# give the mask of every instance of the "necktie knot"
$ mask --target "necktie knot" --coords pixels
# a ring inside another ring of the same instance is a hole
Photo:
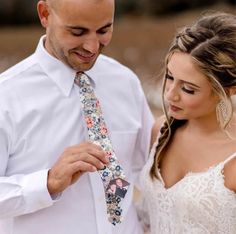
[[[85,73],[81,72],[77,72],[76,75],[74,82],[80,87],[83,87],[85,85],[91,85],[90,79],[89,78]]]

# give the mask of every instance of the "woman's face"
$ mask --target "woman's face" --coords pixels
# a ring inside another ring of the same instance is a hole
[[[177,119],[186,119],[186,120],[202,118],[212,116],[216,117],[215,109],[219,99],[213,92],[212,87],[210,83],[207,79],[205,75],[200,71],[194,63],[192,58],[189,54],[181,52],[174,52],[174,53],[169,60],[167,67],[166,79],[166,86],[164,95],[165,99],[165,102],[167,102],[169,115]]]

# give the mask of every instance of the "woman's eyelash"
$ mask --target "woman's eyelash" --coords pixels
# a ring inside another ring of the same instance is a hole
[[[172,76],[168,74],[166,74],[165,77],[166,79],[170,79],[173,80],[173,76]]]
[[[187,93],[189,94],[193,94],[196,92],[194,90],[186,88],[187,87],[182,87],[182,90]],[[165,78],[170,80],[174,80],[173,76],[172,76],[168,74],[167,75],[166,73]]]
[[[194,94],[196,92],[193,90],[188,89],[184,87],[183,86],[182,90],[187,93],[190,94]]]

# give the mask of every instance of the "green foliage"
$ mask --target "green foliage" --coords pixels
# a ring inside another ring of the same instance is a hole
[[[140,6],[139,6],[140,4],[135,0],[119,0],[115,1],[116,3],[116,14],[117,16],[121,16],[121,15],[129,13],[133,13],[137,12]]]
[[[155,15],[172,13],[173,12],[177,12],[198,7],[207,6],[218,2],[227,3],[236,6],[236,0],[115,0],[116,6],[116,16],[121,16],[125,14],[150,14]],[[0,24],[18,24],[39,23],[38,16],[37,17],[36,7],[38,0],[1,0],[0,9]]]

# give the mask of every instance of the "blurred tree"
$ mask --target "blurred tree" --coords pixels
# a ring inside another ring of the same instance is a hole
[[[118,16],[128,13],[136,13],[138,11],[139,7],[139,5],[136,0],[117,0],[115,1],[116,5],[116,15]]]
[[[164,14],[172,12],[177,12],[195,7],[206,6],[219,2],[223,2],[228,3],[234,5],[236,4],[236,0],[115,0],[116,6],[116,17],[125,14],[152,14],[156,15],[159,14]],[[0,24],[20,24],[35,23],[39,23],[37,14],[36,7],[38,0],[1,0],[0,9]]]
[[[0,9],[0,20],[1,24],[4,24],[11,21],[11,17],[13,14],[14,5],[14,1],[12,0],[1,0]]]
[[[0,24],[18,24],[33,23],[38,22],[36,7],[38,0],[1,0],[0,9]]]
[[[38,17],[37,16],[37,12],[36,8],[38,0],[15,0],[14,3],[14,13],[13,17],[14,23],[18,24],[27,23],[32,23],[37,22]]]
[[[133,13],[144,14],[142,13],[149,14],[155,14],[153,15],[171,13],[175,12],[179,12],[184,10],[191,9],[198,7],[210,6],[210,5],[221,2],[224,3],[228,3],[234,5],[236,5],[236,0],[138,0],[140,1],[132,0],[116,0],[117,10],[117,14],[118,16],[124,14],[130,13],[135,14]]]
[[[154,14],[162,14],[175,12],[179,12],[184,10],[191,9],[198,7],[209,6],[213,4],[218,2],[220,0],[190,0],[192,1],[186,0],[147,0],[149,6],[148,7],[149,13]],[[229,0],[223,0],[225,2]]]

